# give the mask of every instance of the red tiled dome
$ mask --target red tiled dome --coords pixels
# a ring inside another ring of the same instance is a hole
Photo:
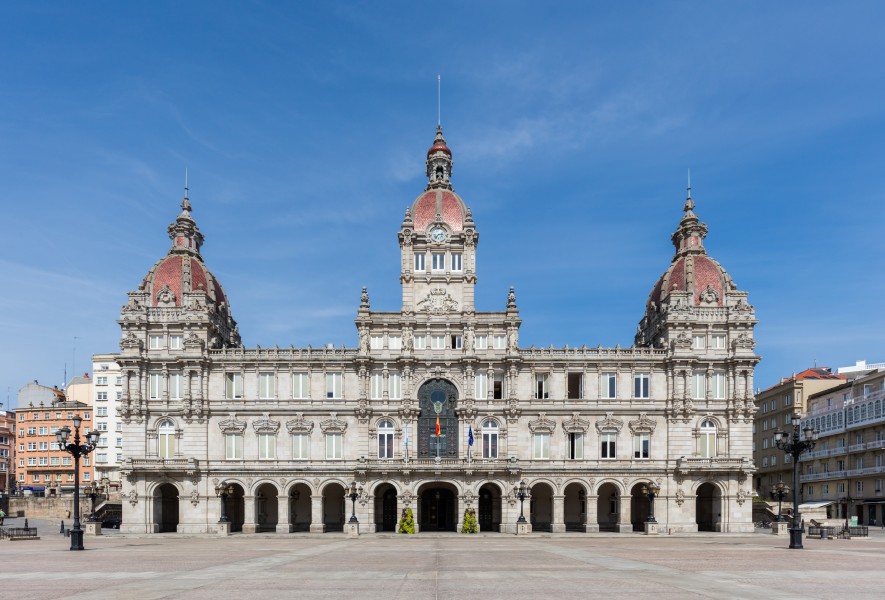
[[[724,269],[718,262],[706,255],[690,255],[678,258],[657,281],[649,297],[649,302],[656,304],[667,298],[672,291],[690,291],[692,295],[692,305],[697,306],[702,304],[701,295],[709,289],[715,292],[716,304],[722,306],[724,302],[724,293],[727,289],[731,279]]]
[[[182,306],[184,293],[203,291],[206,295],[206,302],[210,304],[219,305],[226,302],[226,297],[220,285],[216,279],[208,270],[202,261],[195,257],[185,254],[169,254],[156,263],[144,279],[140,287],[150,294],[150,306],[157,306],[161,304],[161,295],[171,293],[167,298],[176,306]],[[190,277],[185,276],[189,269]]]
[[[466,208],[463,202],[453,191],[439,189],[425,191],[412,205],[412,212],[415,231],[423,231],[432,223],[436,221],[436,215],[439,214],[442,222],[446,223],[454,232],[459,233],[463,231]]]
[[[427,154],[428,157],[435,152],[438,151],[444,152],[446,154],[450,157],[453,155],[443,139],[437,139],[428,151]]]

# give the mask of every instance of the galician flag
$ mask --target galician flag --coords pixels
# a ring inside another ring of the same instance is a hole
[[[468,445],[472,447],[474,444],[474,438],[472,429],[472,425],[469,426],[468,437]]]
[[[439,416],[437,416],[435,428],[435,434],[438,438],[439,437],[441,432]]]

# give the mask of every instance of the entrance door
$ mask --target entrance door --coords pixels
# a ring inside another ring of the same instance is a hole
[[[390,488],[384,492],[382,500],[382,531],[395,531],[397,520],[397,495],[394,489]]]
[[[170,532],[176,532],[179,520],[179,507],[178,490],[172,485],[167,483],[160,486],[155,495],[155,501],[159,509],[156,515],[159,533]]]
[[[480,493],[479,504],[479,511],[478,518],[480,529],[483,532],[491,531],[493,528],[493,502],[491,494],[487,491],[483,491]]]
[[[421,531],[455,531],[456,523],[454,517],[455,502],[453,493],[449,489],[439,488],[432,488],[421,494]]]

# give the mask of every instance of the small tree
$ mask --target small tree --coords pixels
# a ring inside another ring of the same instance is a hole
[[[474,509],[469,508],[465,510],[461,532],[464,533],[471,534],[478,533],[479,529]]]
[[[411,534],[415,534],[415,525],[412,510],[409,508],[403,508],[400,521],[398,525],[398,533]]]

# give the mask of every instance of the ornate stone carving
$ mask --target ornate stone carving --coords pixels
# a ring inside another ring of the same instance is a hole
[[[699,294],[699,299],[701,303],[706,304],[715,304],[719,302],[720,294],[709,283],[706,288]]]
[[[613,416],[613,412],[606,412],[606,416],[603,419],[596,421],[595,426],[599,433],[606,432],[619,432],[622,428],[624,424],[623,420],[618,419]]]
[[[195,508],[199,503],[200,501],[200,497],[199,492],[195,489],[191,491],[190,497],[190,501]]]
[[[746,500],[747,496],[747,491],[746,493],[743,489],[739,489],[736,496],[736,500],[738,504],[742,506]]]
[[[286,428],[290,434],[309,434],[312,432],[314,425],[313,421],[305,420],[303,413],[296,413],[295,418],[286,422]]]
[[[330,418],[321,422],[320,427],[323,433],[342,433],[346,430],[347,422],[337,418],[337,413],[333,412],[330,416]]]
[[[129,493],[128,498],[129,503],[134,507],[138,504],[138,495],[135,489],[131,489]]]
[[[275,420],[271,420],[268,413],[263,413],[261,418],[252,422],[253,429],[258,433],[269,434],[276,434],[280,427],[280,422]]]
[[[171,306],[175,304],[177,298],[175,293],[169,288],[168,284],[165,284],[157,294],[157,301],[159,306]]]
[[[246,422],[237,419],[235,413],[229,413],[229,418],[219,422],[218,424],[220,429],[223,433],[233,433],[242,434],[247,426]]]
[[[528,427],[532,433],[550,433],[555,430],[556,424],[554,420],[546,418],[546,413],[540,413],[539,418],[528,422]]]
[[[672,344],[674,349],[689,349],[691,346],[691,338],[684,332],[680,332],[680,334],[673,340]]]
[[[642,432],[653,433],[656,426],[656,422],[648,417],[646,412],[640,413],[640,414],[638,419],[632,420],[628,423],[630,429],[632,433]]]
[[[564,430],[568,433],[586,433],[590,424],[587,420],[580,419],[579,413],[575,412],[570,419],[564,420],[562,424]]]
[[[742,349],[753,350],[755,346],[755,340],[749,336],[745,331],[739,335],[733,342],[733,346],[735,350]]]
[[[676,502],[678,506],[682,506],[685,501],[685,495],[682,489],[678,489],[675,496],[675,502]]]
[[[458,303],[446,292],[445,288],[439,287],[431,289],[428,295],[422,300],[417,305],[419,312],[425,312],[431,314],[444,314],[458,311]]]

